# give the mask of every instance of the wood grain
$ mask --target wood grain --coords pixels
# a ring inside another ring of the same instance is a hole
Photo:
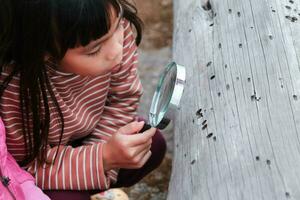
[[[187,67],[187,84],[176,121],[173,166],[168,199],[173,200],[193,199],[198,200],[265,200],[300,199],[300,141],[299,137],[300,123],[300,73],[299,69],[300,31],[300,1],[274,0],[174,0],[174,24],[173,57],[178,63]]]

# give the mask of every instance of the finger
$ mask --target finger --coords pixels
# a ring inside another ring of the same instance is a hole
[[[126,139],[128,143],[128,146],[131,147],[140,145],[146,143],[150,140],[151,140],[155,133],[156,133],[156,129],[154,128],[152,128],[146,131],[142,134],[138,134],[132,135],[127,136]]]
[[[150,157],[151,157],[152,153],[149,149],[146,154],[144,156],[141,161],[141,167],[143,167]]]
[[[135,157],[137,158],[135,158],[138,163],[141,163],[142,160],[150,150],[151,148],[151,146],[148,147],[141,152]]]
[[[142,134],[146,134],[150,132],[150,134],[154,135],[156,132],[157,130],[158,129],[153,127],[143,132]]]
[[[149,150],[150,150],[152,142],[152,139],[150,140],[146,143],[132,148],[132,151],[134,151],[133,157],[135,157],[141,153],[142,152],[146,150],[146,151]]]
[[[122,168],[133,169],[137,169],[143,167],[144,165],[150,157],[152,153],[149,148],[142,152],[140,154],[136,160],[137,160],[136,162],[124,163],[122,166]]]
[[[144,121],[138,122],[134,121],[136,122],[132,122],[122,127],[118,130],[118,133],[126,135],[129,135],[134,134],[138,132],[142,129],[145,122]]]

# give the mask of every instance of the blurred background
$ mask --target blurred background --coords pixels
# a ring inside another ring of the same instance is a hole
[[[144,94],[141,100],[139,115],[140,115],[147,119],[153,94],[161,72],[163,68],[172,58],[171,49],[172,41],[173,23],[172,0],[132,0],[138,9],[138,13],[144,22],[144,30],[143,39],[139,49],[139,73],[144,89]],[[161,166],[142,180],[141,182],[132,187],[124,189],[128,195],[130,199],[139,200],[165,200],[167,197],[167,192],[171,171],[173,147],[173,127],[169,127],[163,133],[167,141],[168,148],[166,156]]]

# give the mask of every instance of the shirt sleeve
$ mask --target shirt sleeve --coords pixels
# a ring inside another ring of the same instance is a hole
[[[108,140],[110,136],[116,132],[119,128],[135,120],[137,115],[137,111],[140,98],[142,96],[143,90],[140,79],[138,75],[137,69],[138,57],[137,48],[134,34],[132,30],[131,25],[127,20],[124,24],[123,57],[121,63],[117,68],[115,68],[111,75],[111,82],[109,91],[105,106],[102,115],[101,113],[101,118],[94,131],[85,141],[86,144],[90,144],[100,142],[104,142]],[[117,170],[111,170],[107,172],[107,174],[112,182],[116,182],[117,174]]]
[[[83,145],[79,147],[74,148],[71,146],[56,146],[51,148],[49,147],[47,151],[47,160],[48,164],[44,163],[42,166],[38,166],[36,161],[28,167],[28,171],[35,176],[36,182],[37,185],[44,190],[88,190],[97,189],[104,190],[109,188],[110,181],[108,177],[105,175],[103,167],[102,152],[103,143],[97,143],[90,145]]]
[[[84,144],[78,147],[74,147],[70,145],[66,144],[58,146],[47,146],[46,156],[47,164],[38,165],[36,160],[23,168],[30,172],[35,177],[37,186],[45,190],[86,190],[97,189],[104,190],[109,188],[110,183],[110,179],[104,171],[102,155],[103,142],[100,142],[92,144]],[[25,155],[24,140],[22,133],[22,118],[19,105],[19,77],[14,77],[3,94],[0,104],[2,118],[4,123],[7,135],[6,142],[8,149],[17,161],[23,160]],[[9,75],[3,72],[5,77]]]

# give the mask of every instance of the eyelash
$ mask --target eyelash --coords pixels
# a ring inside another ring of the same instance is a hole
[[[101,45],[97,50],[97,51],[87,54],[87,55],[91,57],[96,56],[100,53],[101,49]]]

